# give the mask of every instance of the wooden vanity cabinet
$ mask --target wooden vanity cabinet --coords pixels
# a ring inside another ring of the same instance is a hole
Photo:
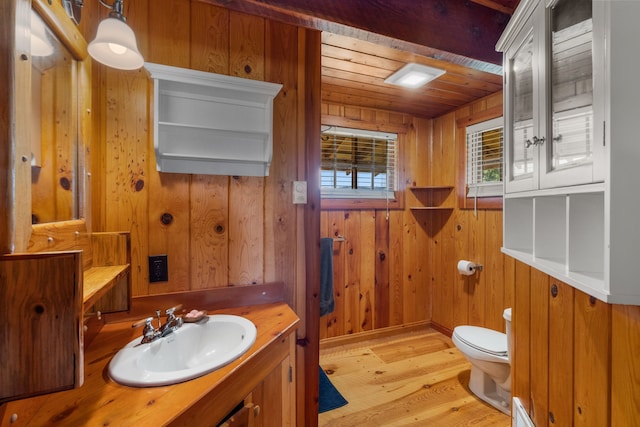
[[[0,391],[0,403],[11,400],[78,387],[82,385],[84,364],[82,324],[82,275],[80,250],[67,252],[6,255],[0,256],[0,326]]]

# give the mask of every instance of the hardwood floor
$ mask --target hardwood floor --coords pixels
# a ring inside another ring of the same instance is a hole
[[[392,336],[333,346],[321,344],[320,363],[331,381],[349,403],[342,407],[319,415],[319,426],[472,426],[511,426],[509,417],[485,403],[470,392],[468,388],[470,365],[448,337],[432,329],[423,328],[417,331],[402,333]]]

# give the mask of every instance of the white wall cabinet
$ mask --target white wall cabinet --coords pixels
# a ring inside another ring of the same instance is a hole
[[[640,263],[640,228],[636,224],[635,217],[640,209],[640,198],[632,188],[640,179],[640,143],[637,129],[640,92],[636,71],[640,65],[640,57],[628,49],[640,35],[640,28],[634,18],[640,16],[640,1],[522,0],[498,44],[498,49],[504,52],[505,78],[505,184],[503,252],[608,303],[640,305],[640,279],[636,270]]]
[[[506,193],[604,181],[604,141],[602,129],[602,112],[593,108],[602,96],[601,80],[594,80],[594,76],[599,77],[604,63],[597,59],[603,54],[602,45],[594,40],[602,34],[603,7],[585,0],[559,0],[554,2],[544,1],[524,1],[513,19],[513,24],[502,38],[498,47],[505,52],[505,81],[507,88],[505,137],[506,143],[506,157],[511,160],[505,172]]]

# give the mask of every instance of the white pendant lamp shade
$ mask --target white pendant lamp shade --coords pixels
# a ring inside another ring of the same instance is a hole
[[[54,47],[47,37],[44,22],[32,10],[31,15],[31,54],[34,56],[45,57],[54,53]]]
[[[143,66],[144,60],[142,56],[138,50],[134,32],[126,23],[117,18],[109,17],[100,23],[97,31],[96,38],[89,44],[88,49],[89,54],[97,61],[110,67],[125,70],[134,70]]]

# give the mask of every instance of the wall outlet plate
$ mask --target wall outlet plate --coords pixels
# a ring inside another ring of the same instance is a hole
[[[307,181],[293,181],[293,204],[307,204]]]
[[[168,264],[167,255],[157,255],[155,256],[148,256],[149,270],[149,283],[158,282],[168,282]]]

